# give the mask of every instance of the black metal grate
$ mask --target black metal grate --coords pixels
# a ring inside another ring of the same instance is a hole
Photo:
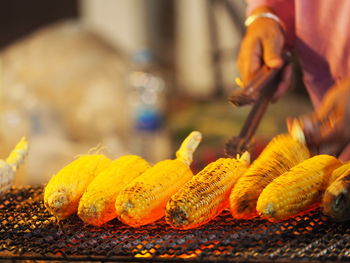
[[[274,261],[286,262],[293,261],[323,261],[327,260],[350,261],[350,225],[346,223],[341,224],[330,221],[317,210],[300,217],[279,223],[272,223],[262,220],[234,220],[227,211],[208,224],[198,229],[182,231],[172,229],[162,220],[150,225],[134,229],[114,220],[99,228],[85,225],[75,216],[64,221],[61,229],[45,209],[42,202],[42,187],[12,189],[0,198],[0,259],[74,260],[123,261],[199,261]]]

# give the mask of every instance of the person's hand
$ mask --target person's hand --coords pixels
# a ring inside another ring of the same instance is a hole
[[[285,42],[285,37],[280,24],[273,19],[261,17],[255,20],[248,28],[245,36],[242,42],[238,56],[237,65],[243,85],[249,82],[257,71],[265,64],[271,68],[278,68],[283,65],[282,52]],[[286,82],[290,79],[291,71],[291,67],[286,67],[283,79],[284,84],[280,85],[274,96],[274,100],[278,98],[286,91],[289,86]],[[271,10],[265,7],[259,7],[251,14],[256,14],[264,12],[271,12]]]
[[[318,154],[323,153],[335,155],[338,155],[350,141],[350,80],[345,80],[333,86],[326,94],[320,106],[311,114],[303,116],[300,119],[308,145],[313,152]]]

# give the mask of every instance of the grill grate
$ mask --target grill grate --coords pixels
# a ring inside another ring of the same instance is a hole
[[[197,229],[182,231],[172,229],[162,220],[150,225],[134,229],[114,220],[99,228],[85,225],[75,216],[62,222],[62,228],[59,228],[54,219],[45,209],[42,202],[43,189],[39,187],[33,188],[26,187],[22,188],[13,188],[0,198],[0,259],[76,260],[123,261],[199,261],[273,261],[288,262],[293,260],[322,261],[329,260],[350,261],[350,228],[348,223],[336,223],[329,220],[317,210],[300,217],[279,223],[272,223],[262,220],[234,220],[227,210],[209,224]]]

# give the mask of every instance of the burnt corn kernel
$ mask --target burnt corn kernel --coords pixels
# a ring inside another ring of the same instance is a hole
[[[244,174],[238,181],[232,190],[229,201],[230,205],[230,210],[234,218],[241,219],[250,219],[258,215],[256,209],[256,205],[259,195],[268,184],[276,178],[297,164],[310,157],[310,154],[306,146],[303,142],[296,139],[291,134],[280,134],[273,138],[265,148],[258,158],[256,159]]]
[[[331,180],[324,194],[323,199],[321,205],[324,213],[329,216],[334,220],[339,222],[350,220],[350,161],[341,166],[332,173]]]
[[[178,192],[173,195],[167,204],[166,209],[166,220],[173,228],[184,229],[194,228],[202,225],[214,218],[223,211],[223,209],[227,208],[230,191],[241,175],[242,175],[249,165],[249,155],[247,152],[237,159],[231,158],[221,158],[214,162],[209,164],[182,187]]]
[[[287,172],[283,174],[271,182],[262,192],[257,203],[257,210],[261,217],[265,218],[271,221],[277,221],[284,220],[316,207],[320,203],[323,194],[329,183],[333,171],[343,164],[335,157],[327,155],[317,155],[302,162],[292,168]]]
[[[184,141],[177,153],[177,158],[174,160],[164,160],[156,164],[141,175],[133,180],[123,189],[119,193],[116,198],[115,205],[116,213],[119,220],[128,225],[135,227],[151,223],[159,219],[165,215],[165,208],[166,204],[172,195],[188,181],[192,178],[193,174],[189,166],[192,160],[192,155],[201,140],[201,134],[198,132],[192,132]]]

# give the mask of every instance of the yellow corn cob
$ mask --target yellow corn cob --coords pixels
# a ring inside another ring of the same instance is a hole
[[[23,137],[17,144],[5,161],[4,160],[0,160],[0,194],[8,189],[12,186],[15,176],[15,172],[18,167],[23,161],[28,152],[28,143],[25,137]]]
[[[319,205],[323,194],[329,182],[333,170],[342,165],[341,161],[332,156],[326,155],[317,155],[302,162],[292,168],[287,172],[278,177],[269,184],[262,192],[257,203],[257,210],[261,217],[265,218],[271,221],[276,221],[283,220],[316,207]]]
[[[143,158],[133,155],[126,155],[128,156],[123,156],[110,163],[109,166],[96,176],[94,180],[90,184],[80,200],[78,210],[78,216],[86,223],[98,226],[116,217],[115,204],[116,196],[121,189],[125,188],[127,184],[151,167]]]
[[[305,139],[299,125],[295,124],[290,133],[278,135],[272,139],[260,155],[240,178],[232,190],[230,197],[230,209],[234,218],[241,219],[249,219],[258,215],[256,209],[256,203],[259,196],[263,189],[273,180],[297,164],[310,157],[310,154],[305,144]]]
[[[13,169],[14,170],[16,170],[21,163],[22,163],[28,152],[28,143],[25,137],[22,137],[10,154],[7,158],[6,161]]]
[[[249,165],[250,161],[250,156],[248,152],[245,152],[241,158],[237,155],[237,159],[231,158],[221,158],[214,162],[209,164],[189,181],[177,192],[171,198],[167,204],[166,209],[166,220],[172,227],[180,229],[188,229],[197,227],[206,223],[222,212],[228,205],[229,196],[232,188],[240,176],[242,175]]]
[[[5,161],[1,159],[0,160],[0,195],[11,187],[14,179],[15,174],[11,166]]]
[[[331,216],[334,220],[339,221],[345,221],[350,219],[350,162],[344,164],[334,171],[332,174],[331,180],[327,188],[323,197],[322,204],[323,212],[327,215]]]
[[[338,168],[333,171],[329,181],[329,187],[334,181],[339,180],[337,179],[346,175],[344,174],[350,171],[350,161],[344,163]]]
[[[131,226],[136,227],[154,222],[165,215],[165,205],[172,195],[193,176],[189,166],[192,161],[192,155],[201,140],[201,134],[198,132],[192,132],[185,140],[176,154],[177,158],[174,160],[166,160],[159,162],[140,176],[135,179],[124,189],[119,193],[116,199],[115,206],[118,218],[123,222]]]
[[[89,154],[81,156],[65,167],[52,177],[45,188],[44,197],[44,203],[49,212],[55,216],[60,220],[64,219],[77,211],[79,201],[82,195],[88,186],[98,173],[105,169],[111,161],[105,156],[101,154]]]

